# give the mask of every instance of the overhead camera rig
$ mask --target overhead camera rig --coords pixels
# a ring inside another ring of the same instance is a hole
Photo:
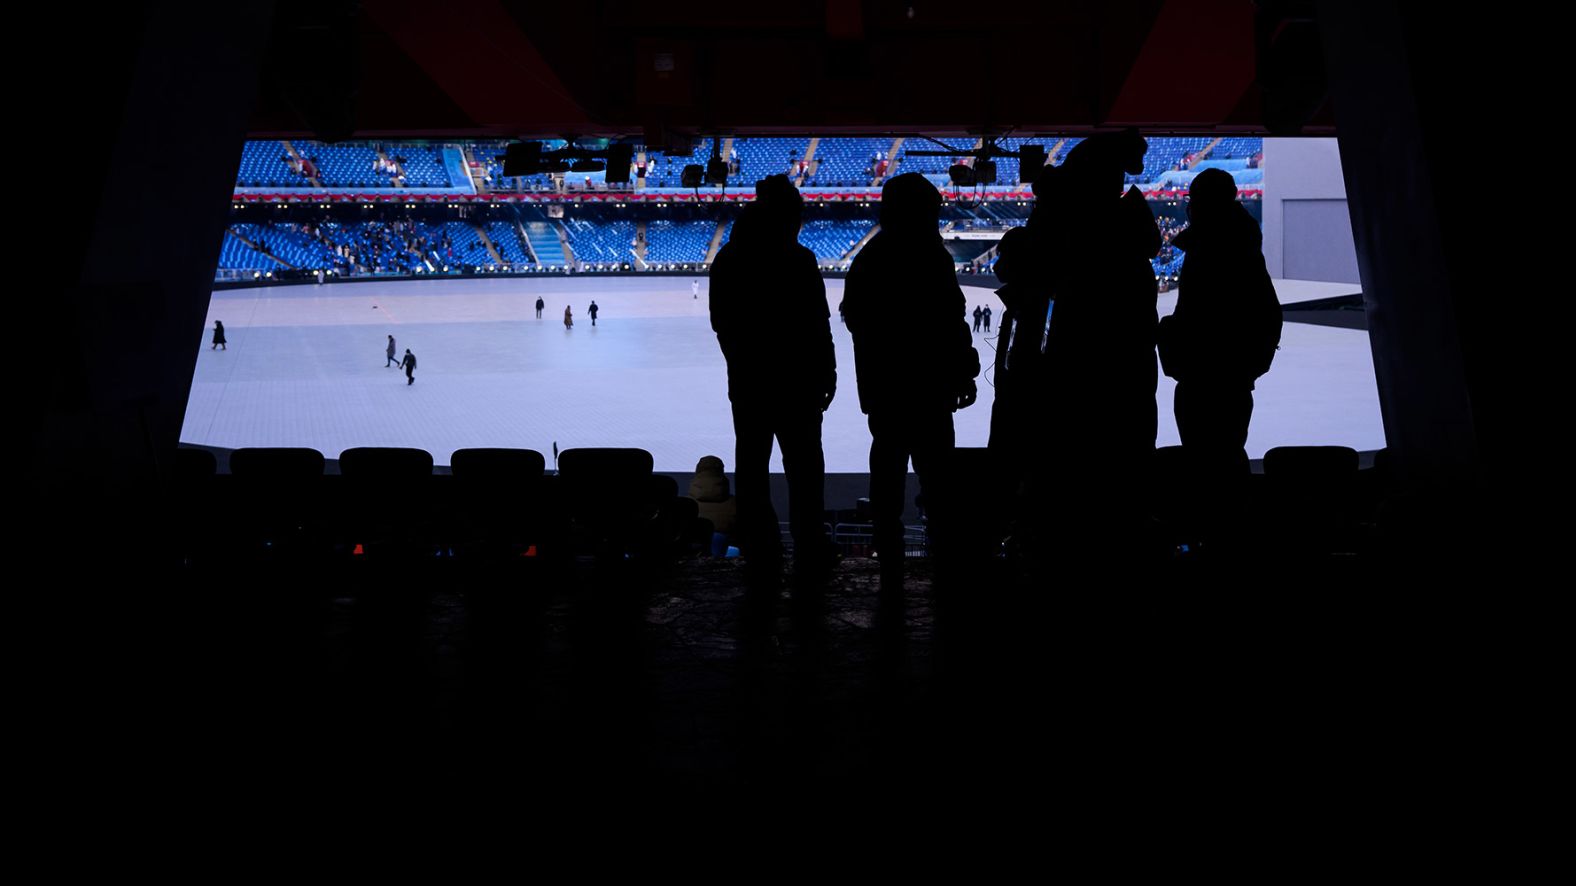
[[[548,150],[541,141],[523,141],[508,145],[503,156],[503,176],[510,177],[546,173],[589,172],[605,172],[608,183],[627,183],[634,152],[632,144],[608,143],[602,147],[583,147],[571,138],[564,148]]]
[[[606,181],[611,184],[625,184],[629,182],[629,169],[634,157],[634,144],[610,142],[603,147],[586,147],[571,137],[564,148],[547,149],[543,141],[522,141],[508,145],[503,158],[503,176],[510,177],[546,173],[591,172],[606,172]],[[688,164],[681,171],[682,187],[697,189],[704,185],[727,186],[729,167],[720,154],[721,138],[712,138],[712,154],[706,165]]]
[[[722,138],[712,137],[712,153],[704,167],[698,164],[688,164],[681,170],[681,186],[688,188],[697,189],[703,185],[716,185],[726,188],[729,170],[728,164],[721,156],[720,150]]]
[[[960,163],[949,166],[948,173],[953,184],[962,187],[984,186],[996,183],[996,158],[1014,158],[1020,160],[1020,169],[1036,169],[1046,164],[1046,152],[1043,145],[1026,145],[1016,151],[1005,149],[997,144],[1002,136],[985,138],[981,147],[961,150],[951,147],[936,139],[922,135],[918,137],[942,146],[945,150],[904,150],[904,156],[920,156],[971,157],[976,161],[972,166]]]

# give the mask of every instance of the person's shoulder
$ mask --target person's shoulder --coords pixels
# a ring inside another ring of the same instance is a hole
[[[865,244],[855,256],[851,264],[851,271],[878,261],[884,254],[887,248],[885,243],[878,236]]]

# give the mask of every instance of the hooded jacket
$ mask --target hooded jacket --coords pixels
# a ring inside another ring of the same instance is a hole
[[[1189,227],[1173,239],[1173,244],[1185,254],[1179,277],[1179,293],[1168,350],[1174,345],[1178,359],[1168,355],[1168,367],[1179,381],[1242,385],[1252,390],[1254,379],[1268,370],[1283,330],[1281,309],[1262,255],[1262,234],[1257,223],[1242,205],[1232,202],[1205,212],[1196,210]]]

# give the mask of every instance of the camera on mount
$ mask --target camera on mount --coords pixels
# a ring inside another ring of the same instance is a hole
[[[587,173],[607,171],[607,182],[612,183],[624,183],[629,181],[629,169],[633,156],[633,146],[626,144],[607,143],[605,139],[592,142],[604,147],[581,147],[571,140],[565,147],[549,151],[541,141],[525,141],[508,145],[503,156],[503,176],[510,177],[547,173]]]
[[[977,185],[987,185],[996,183],[996,165],[994,161],[982,159],[978,159],[973,166],[959,164],[949,167],[948,173],[953,184],[962,187],[971,187]]]
[[[1045,165],[1046,153],[1043,145],[1025,145],[1015,151],[998,147],[996,138],[985,138],[981,147],[968,149],[954,149],[942,142],[930,139],[948,150],[904,150],[903,157],[941,156],[954,158],[973,157],[973,164],[955,163],[948,168],[948,175],[952,184],[959,187],[971,187],[995,184],[997,180],[997,165],[994,158],[1015,158],[1020,160],[1020,180],[1032,184],[1039,168]]]

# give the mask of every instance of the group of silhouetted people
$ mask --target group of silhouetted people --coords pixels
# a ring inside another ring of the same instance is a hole
[[[403,358],[396,359],[396,340],[391,333],[387,336],[386,355],[386,368],[391,365],[404,369],[407,377],[407,385],[413,384],[416,365],[416,359],[410,349],[406,349]]]
[[[782,553],[768,486],[768,468],[773,438],[780,444],[789,488],[789,523],[794,542],[796,575],[822,575],[835,559],[824,529],[824,458],[821,445],[821,419],[836,394],[837,374],[824,285],[813,253],[798,243],[802,198],[785,176],[772,176],[757,184],[756,201],[745,210],[711,268],[710,314],[727,362],[736,437],[736,491],[740,548],[753,567],[774,571]],[[841,310],[854,341],[858,395],[871,430],[871,496],[877,553],[888,567],[901,568],[905,477],[911,457],[928,501],[946,501],[947,466],[954,444],[952,412],[974,403],[979,363],[963,314],[966,304],[938,230],[941,194],[920,175],[903,175],[884,186],[880,231],[862,250],[850,269]],[[933,526],[947,514],[945,506],[932,506]]]
[[[1161,328],[1156,311],[1157,288],[1151,260],[1162,247],[1162,235],[1140,189],[1123,187],[1124,174],[1140,173],[1147,144],[1136,132],[1090,137],[1073,149],[1060,167],[1046,167],[1033,186],[1037,202],[1026,225],[1003,237],[996,266],[1006,310],[1000,329],[990,449],[1012,478],[1019,526],[1040,550],[1061,554],[1121,554],[1143,543],[1149,519],[1145,498],[1156,434],[1157,338],[1167,374],[1177,379],[1176,412],[1184,450],[1202,478],[1224,484],[1249,471],[1245,447],[1254,379],[1266,372],[1280,338],[1281,311],[1262,258],[1258,224],[1237,201],[1236,183],[1222,170],[1205,170],[1193,181],[1188,207],[1190,226],[1172,241],[1185,255],[1177,310]]]
[[[592,326],[596,326],[600,308],[593,299],[587,310],[590,317]],[[573,328],[573,315],[571,306],[566,305],[564,312],[563,319],[566,330]],[[541,298],[537,300],[537,316],[539,319],[542,306]]]
[[[1163,244],[1154,216],[1139,188],[1123,188],[1125,175],[1141,172],[1147,143],[1134,131],[1087,138],[1035,181],[1036,206],[1027,223],[1002,239],[997,266],[1003,304],[993,378],[996,389],[989,444],[1004,510],[1015,518],[1012,530],[1043,553],[1095,555],[1130,552],[1146,533],[1144,493],[1156,439],[1157,337],[1166,373],[1177,380],[1175,408],[1183,445],[1204,478],[1223,481],[1247,473],[1245,447],[1255,379],[1267,371],[1279,342],[1282,315],[1262,257],[1258,224],[1236,200],[1236,183],[1222,170],[1202,171],[1192,184],[1188,227],[1174,241],[1185,254],[1178,307],[1161,328],[1152,260]],[[975,403],[980,365],[952,258],[938,234],[942,195],[920,174],[902,174],[883,186],[879,231],[852,261],[840,310],[853,338],[859,401],[871,430],[870,504],[883,576],[901,576],[905,477],[911,459],[926,507],[931,551],[941,565],[966,527],[954,470],[953,412]],[[710,316],[726,359],[736,438],[738,537],[746,561],[768,573],[778,569],[782,554],[767,474],[773,438],[782,448],[797,572],[816,576],[833,561],[823,526],[822,414],[835,397],[837,376],[824,287],[812,252],[797,242],[803,200],[785,175],[764,179],[711,268]],[[984,308],[974,309],[974,331],[988,322]]]
[[[973,323],[973,331],[977,333],[982,331],[987,332],[991,331],[991,325],[992,309],[988,304],[983,306],[976,306],[972,313]]]

